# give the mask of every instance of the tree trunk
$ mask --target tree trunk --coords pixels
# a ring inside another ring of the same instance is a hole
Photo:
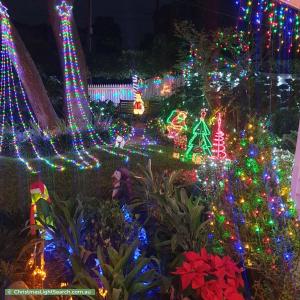
[[[44,129],[48,128],[53,130],[57,124],[58,118],[50,101],[43,83],[39,73],[31,57],[17,31],[11,23],[12,33],[15,44],[18,60],[17,62],[19,67],[19,76],[26,92],[29,102],[41,128]]]
[[[60,29],[60,18],[57,13],[56,6],[59,5],[62,1],[52,0],[48,0],[48,7],[50,22],[55,37],[60,58],[62,71],[64,72],[63,44],[62,35]],[[87,85],[88,69],[85,61],[85,57],[76,26],[73,15],[71,20],[72,24],[72,30],[76,51],[80,72],[86,95],[88,95],[88,83]],[[77,125],[83,125],[84,123],[79,107],[73,102],[71,103],[74,117],[77,121]],[[89,119],[90,117],[90,111],[88,105],[86,101],[82,101],[82,106]],[[73,4],[74,0],[67,0],[68,4]],[[66,94],[65,96],[65,104],[66,102]],[[82,99],[84,99],[84,95],[82,95]],[[66,81],[65,83],[65,90],[66,88]]]

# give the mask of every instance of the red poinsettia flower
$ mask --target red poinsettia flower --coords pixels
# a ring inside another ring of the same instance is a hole
[[[232,289],[225,289],[224,291],[224,295],[225,299],[232,300],[244,300],[244,297],[240,294],[237,292],[236,288]]]
[[[184,253],[185,259],[181,267],[177,267],[176,271],[172,273],[180,276],[183,290],[190,286],[194,289],[199,297],[206,300],[218,300],[222,299],[231,300],[242,300],[243,296],[239,293],[238,289],[244,287],[244,283],[241,274],[241,269],[239,269],[229,256],[221,257],[207,253],[206,249],[202,248],[199,254],[191,251]]]
[[[197,261],[197,265],[196,265],[192,262],[184,262],[182,266],[183,267],[178,267],[174,273],[173,271],[173,274],[181,276],[182,288],[185,289],[189,286],[191,285],[193,289],[197,289],[204,285],[205,280],[204,275],[205,277],[206,273],[210,268],[206,263]]]
[[[189,252],[185,252],[184,255],[186,259],[186,261],[191,262],[199,261],[203,261],[203,259],[198,253],[191,251],[187,251]]]
[[[206,283],[203,287],[203,288],[198,290],[197,293],[202,299],[209,300],[218,300],[223,299],[223,291],[219,284],[216,280],[211,280],[207,282]]]

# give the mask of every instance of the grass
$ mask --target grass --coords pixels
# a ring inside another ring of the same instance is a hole
[[[111,187],[112,185],[111,176],[115,169],[119,167],[125,166],[132,171],[137,171],[139,164],[146,164],[148,159],[151,157],[154,171],[161,172],[166,169],[172,170],[179,169],[190,169],[193,165],[188,164],[172,159],[172,147],[153,146],[153,151],[147,151],[149,157],[134,154],[130,155],[129,163],[125,163],[123,159],[117,156],[114,156],[102,151],[94,152],[94,155],[98,157],[102,164],[99,169],[87,170],[80,170],[69,165],[64,172],[58,172],[42,164],[37,167],[41,170],[42,178],[48,188],[50,195],[56,195],[62,199],[69,199],[75,197],[79,194],[90,197],[94,197],[98,199],[108,199],[111,195]],[[29,189],[31,176],[29,172],[21,162],[15,159],[2,157],[0,160],[0,204],[1,210],[12,212],[20,210],[27,213],[30,204]],[[157,153],[160,149],[164,153]]]

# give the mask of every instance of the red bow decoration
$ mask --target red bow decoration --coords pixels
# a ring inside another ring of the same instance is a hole
[[[193,290],[195,290],[200,299],[209,300],[218,300],[222,299],[231,300],[244,300],[243,296],[238,292],[239,288],[244,288],[244,282],[241,275],[242,270],[238,268],[232,259],[228,256],[220,257],[216,255],[208,254],[205,248],[201,248],[200,254],[192,251],[184,253],[185,259],[181,267],[177,267],[176,272],[172,273],[181,277],[182,289],[184,290],[191,286]]]

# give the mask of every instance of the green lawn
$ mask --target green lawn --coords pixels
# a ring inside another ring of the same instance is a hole
[[[66,170],[62,172],[55,171],[40,163],[39,165],[42,172],[42,177],[48,188],[50,195],[56,195],[62,199],[66,199],[74,197],[80,193],[87,196],[102,199],[111,197],[111,176],[116,168],[127,165],[121,157],[111,155],[105,152],[99,151],[93,153],[98,157],[102,164],[101,168],[92,170],[80,170],[71,166],[67,166]],[[1,209],[9,211],[20,210],[27,210],[30,202],[29,195],[30,174],[21,162],[17,160],[8,158],[0,158],[0,201]],[[157,146],[152,146],[153,151],[147,151],[147,153],[152,160],[153,170],[161,173],[164,169],[189,169],[193,166],[188,164],[172,159],[172,148]],[[128,168],[132,171],[137,171],[139,163],[146,165],[148,157],[132,154],[127,164]],[[160,149],[164,153],[157,153]]]

